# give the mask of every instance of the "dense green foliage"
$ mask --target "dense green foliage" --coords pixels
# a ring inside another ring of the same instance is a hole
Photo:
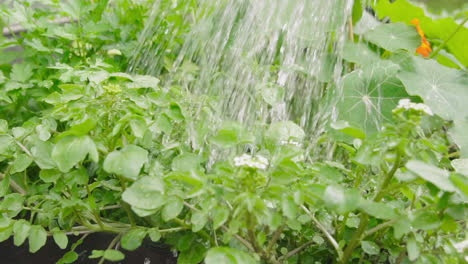
[[[90,257],[113,261],[124,259],[124,255],[113,247],[118,240],[122,248],[135,251],[147,237],[154,242],[161,240],[179,252],[178,263],[187,264],[318,263],[464,263],[467,252],[456,246],[466,238],[468,183],[468,112],[465,105],[468,101],[467,50],[468,32],[457,17],[433,19],[405,0],[379,1],[373,6],[379,18],[389,17],[392,23],[369,22],[360,1],[356,1],[352,39],[346,43],[343,58],[346,66],[342,77],[343,97],[338,106],[338,121],[328,124],[329,129],[314,146],[309,145],[305,130],[292,122],[263,123],[251,129],[234,122],[225,122],[219,130],[213,131],[208,126],[213,115],[212,98],[195,95],[178,81],[197,77],[197,66],[188,61],[176,69],[170,63],[177,55],[186,25],[181,23],[172,42],[160,42],[164,26],[149,45],[163,44],[171,48],[159,77],[125,73],[152,6],[152,1],[121,0],[109,1],[72,0],[68,1],[13,1],[14,9],[4,5],[1,11],[4,26],[19,22],[27,31],[0,40],[0,242],[12,237],[16,246],[28,240],[30,252],[37,252],[49,238],[68,251],[58,263],[73,263],[78,256],[74,249],[80,244],[69,246],[67,234],[83,235],[92,232],[111,232],[117,235],[108,250],[95,250]],[[418,17],[434,50],[429,59],[414,53],[422,40],[409,21]],[[331,145],[329,159],[312,156],[313,150]],[[404,97],[429,106],[434,115],[418,104],[407,108],[400,102]],[[179,20],[180,11],[157,18],[169,24]],[[186,1],[182,11],[198,8],[194,1]],[[50,21],[62,16],[70,18],[70,23],[60,24]],[[457,15],[466,23],[466,12]]]

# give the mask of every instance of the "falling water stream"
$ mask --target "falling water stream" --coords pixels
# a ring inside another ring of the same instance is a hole
[[[182,67],[192,66],[198,69],[197,77],[186,80],[186,84],[193,93],[217,98],[217,119],[222,120],[235,120],[249,126],[257,122],[268,123],[278,121],[290,120],[300,125],[306,130],[309,140],[314,141],[325,130],[326,120],[333,119],[335,105],[341,94],[338,83],[342,76],[341,54],[347,35],[347,21],[352,9],[353,0],[209,0],[201,1],[156,1],[145,28],[140,37],[140,46],[136,49],[128,71],[157,75],[161,74],[167,62],[166,51],[176,48],[180,50],[178,57],[170,59],[172,64]],[[182,15],[175,17],[168,17],[175,12]],[[195,4],[197,12],[193,12]]]

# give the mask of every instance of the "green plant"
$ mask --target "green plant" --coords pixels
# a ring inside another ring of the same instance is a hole
[[[176,57],[180,39],[163,44],[175,49],[158,77],[125,73],[131,52],[153,4],[143,1],[37,1],[47,6],[30,11],[28,1],[18,2],[15,11],[4,8],[1,13],[29,29],[13,39],[1,39],[4,47],[18,45],[24,49],[21,63],[12,63],[12,58],[2,62],[0,76],[0,242],[12,237],[16,246],[28,240],[31,253],[39,250],[50,235],[61,249],[70,249],[58,263],[73,263],[77,258],[76,249],[89,232],[110,232],[116,235],[106,250],[95,250],[90,257],[117,262],[125,257],[115,246],[134,251],[148,238],[155,242],[162,240],[179,252],[178,263],[361,263],[464,263],[466,253],[459,242],[466,240],[468,186],[465,103],[468,96],[464,56],[448,38],[437,43],[435,35],[427,33],[434,46],[433,59],[422,59],[413,53],[422,41],[413,27],[402,23],[381,24],[371,30],[359,29],[358,18],[350,27],[360,31],[363,42],[348,41],[343,54],[347,72],[337,86],[343,88],[343,96],[338,105],[338,121],[328,120],[328,129],[312,146],[304,129],[290,121],[262,123],[250,128],[228,120],[213,130],[208,126],[219,123],[214,118],[213,98],[192,93],[184,80],[197,77],[197,66],[188,61],[178,67],[168,62]],[[379,0],[374,7],[379,16],[388,15],[396,21],[404,14],[394,12],[392,5],[409,4],[403,0],[398,0],[393,4]],[[59,25],[47,21],[56,13],[72,18],[69,24]],[[80,241],[68,247],[68,235],[83,235]],[[323,149],[330,151],[328,159],[313,155]],[[273,95],[282,95],[281,87],[268,87]],[[170,13],[156,18],[165,26]],[[190,10],[196,6],[191,1],[182,10]],[[462,30],[451,25],[457,37]],[[263,94],[259,100],[275,100]],[[183,32],[186,24],[174,25]],[[360,18],[359,8],[353,14]]]

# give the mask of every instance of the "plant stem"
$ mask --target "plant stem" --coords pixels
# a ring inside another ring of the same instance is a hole
[[[338,258],[341,259],[343,255],[343,252],[337,242],[326,229],[315,217],[303,204],[301,207],[311,218],[317,227],[326,237],[335,249],[338,255]]]
[[[9,178],[9,174],[10,166],[5,173],[5,174],[0,173],[0,178],[1,180],[5,180],[6,177],[8,177],[10,187],[15,191],[20,194],[22,195],[26,195],[28,193],[18,184],[10,177]]]
[[[465,23],[468,22],[468,17],[462,21],[462,22],[446,40],[440,45],[437,48],[429,57],[430,58],[432,58],[436,56],[445,46],[464,26]]]
[[[360,223],[356,231],[350,241],[348,245],[345,249],[343,256],[341,259],[341,263],[347,263],[357,245],[359,244],[363,237],[363,235],[366,230],[367,225],[369,220],[369,215],[363,212],[362,211],[360,218]],[[401,155],[399,149],[397,149],[397,154],[395,162],[392,168],[386,175],[383,182],[379,187],[377,192],[373,200],[374,202],[378,202],[384,197],[386,188],[392,179],[394,175],[398,169],[400,165],[401,159]]]
[[[390,226],[398,221],[397,219],[393,219],[389,221],[388,221],[377,226],[363,233],[362,238],[364,238],[373,234],[381,230],[382,229],[387,227]]]
[[[290,251],[286,254],[278,259],[280,262],[284,260],[286,260],[291,257],[297,254],[308,247],[314,243],[316,242],[312,241],[309,241],[304,244],[298,247],[297,248]]]

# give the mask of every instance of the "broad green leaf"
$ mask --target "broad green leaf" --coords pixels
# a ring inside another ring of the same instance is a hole
[[[74,125],[68,130],[59,135],[59,139],[60,138],[71,135],[78,136],[83,136],[87,135],[90,131],[96,127],[97,123],[98,122],[94,119],[90,118],[82,122]]]
[[[158,85],[160,81],[156,77],[145,75],[137,75],[132,77],[133,82],[132,83],[128,83],[127,86],[130,88],[158,88]]]
[[[106,158],[103,165],[104,169],[109,173],[114,173],[125,177],[133,180],[137,179],[139,174],[142,167],[148,160],[148,152],[144,149],[140,147],[133,145],[128,145],[119,151],[114,151],[109,154]]]
[[[388,1],[378,1],[374,8],[377,13],[379,18],[382,19],[386,17],[390,18],[392,22],[401,22],[408,23],[416,18],[419,19],[422,28],[431,43],[431,39],[446,40],[451,37],[450,41],[446,42],[446,46],[451,53],[454,54],[463,65],[468,66],[468,52],[466,48],[466,41],[468,38],[468,28],[464,27],[461,27],[456,34],[452,36],[459,26],[454,17],[447,17],[439,19],[432,19],[427,16],[422,8],[414,6],[405,0]],[[444,1],[434,0],[446,6],[448,1]]]
[[[433,229],[437,229],[441,224],[441,222],[438,216],[435,212],[424,211],[419,213],[412,219],[412,227],[416,229],[428,230]]]
[[[160,240],[161,236],[161,234],[157,228],[153,228],[148,230],[148,235],[152,242],[158,242]]]
[[[122,199],[129,204],[135,207],[147,210],[151,210],[159,208],[166,203],[166,198],[164,195],[164,186],[163,181],[159,178],[146,176],[133,183],[130,187],[126,189],[122,195]]]
[[[130,121],[129,123],[134,136],[138,138],[142,138],[144,135],[147,129],[147,125],[144,119],[142,118],[133,117]]]
[[[420,249],[418,243],[412,235],[408,240],[407,243],[407,248],[408,256],[409,260],[414,261],[419,257],[420,253]]]
[[[284,197],[283,195],[281,206],[284,216],[285,216],[290,219],[295,219],[297,215],[298,211],[298,205],[295,203],[294,198],[289,195],[285,195]]]
[[[3,214],[10,217],[16,217],[23,209],[23,205],[25,198],[24,196],[18,193],[12,193],[5,196],[0,205],[0,211],[5,213]]]
[[[349,123],[349,122],[342,120],[335,122],[330,125],[333,129],[340,131],[346,134],[355,138],[364,139],[366,136],[366,134],[361,130],[351,126]]]
[[[276,143],[276,144],[281,143],[285,141],[293,140],[301,142],[305,136],[305,132],[301,127],[290,121],[285,121],[283,122],[278,122],[271,124],[265,135],[268,139]]]
[[[361,199],[359,206],[363,211],[370,215],[380,219],[390,220],[396,218],[397,216],[393,208],[383,203],[379,203],[375,202],[369,200]]]
[[[140,228],[136,228],[129,231],[122,236],[121,241],[121,247],[127,250],[132,251],[140,247],[143,241],[147,234],[146,230]]]
[[[88,257],[91,258],[91,259],[104,257],[104,259],[111,261],[119,261],[124,259],[125,257],[125,255],[121,252],[117,250],[111,249],[107,249],[105,250],[93,250],[91,256]]]
[[[42,169],[51,169],[56,168],[56,165],[54,161],[51,156],[52,151],[54,147],[52,143],[50,142],[44,142],[40,140],[36,141],[34,146],[31,148],[31,152],[34,158],[35,163]]]
[[[378,255],[380,252],[380,248],[375,242],[369,241],[362,241],[361,244],[361,246],[364,252],[370,255]]]
[[[57,230],[53,232],[53,238],[55,242],[59,247],[59,248],[64,249],[67,247],[68,243],[68,238],[64,231],[61,230]]]
[[[32,254],[36,252],[45,245],[47,238],[47,231],[41,226],[37,225],[33,225],[30,230],[29,237],[29,250]]]
[[[162,212],[162,217],[164,221],[168,221],[173,219],[177,217],[181,212],[184,206],[183,201],[182,199],[176,197],[172,197],[164,206]]]
[[[351,190],[346,190],[340,186],[331,185],[326,188],[323,198],[326,206],[331,209],[336,211],[341,214],[352,211],[358,208],[359,203],[360,199],[359,191],[353,189]]]
[[[392,111],[396,106],[401,98],[407,98],[408,95],[400,81],[395,77],[400,68],[398,65],[388,61],[382,61],[375,64],[371,64],[346,75],[341,84],[344,90],[343,100],[338,105],[339,115],[338,119],[348,121],[351,127],[357,128],[362,130],[367,134],[375,133],[381,126],[383,122],[392,122]]]
[[[201,169],[200,162],[201,164],[201,159],[199,155],[192,153],[185,153],[180,155],[173,159],[172,164],[172,169],[175,171],[183,171],[187,172],[199,170]]]
[[[251,143],[254,139],[249,133],[241,124],[234,122],[225,122],[214,137],[210,138],[210,141],[219,146],[223,148],[228,148],[233,147],[240,143]]]
[[[455,120],[464,120],[468,115],[466,108],[466,103],[468,100],[468,76],[465,72],[443,66],[433,60],[428,60],[416,57],[412,57],[411,66],[406,70],[399,73],[398,77],[404,84],[409,94],[420,96],[431,109],[435,113],[446,119]]]
[[[393,224],[394,233],[394,237],[397,239],[399,239],[404,235],[410,232],[411,230],[411,223],[410,219],[406,216],[401,216],[395,224]]]
[[[376,62],[380,60],[380,57],[373,51],[369,48],[369,46],[363,43],[359,43],[347,42],[344,47],[343,56],[344,59],[350,62],[356,63],[362,65],[367,65]]]
[[[456,173],[454,173],[450,175],[450,179],[454,185],[455,186],[466,196],[468,197],[468,177],[465,175],[460,174]]]
[[[237,249],[225,247],[215,247],[208,250],[205,260],[205,264],[256,264],[258,263],[252,256],[245,252]]]
[[[198,264],[202,262],[205,256],[207,249],[205,246],[199,243],[194,244],[196,245],[191,246],[188,250],[184,251],[182,251],[178,257],[177,262],[179,264]]]
[[[430,182],[442,190],[446,191],[451,192],[455,191],[456,189],[452,183],[449,178],[449,172],[429,164],[423,163],[425,162],[415,160],[411,160],[405,165],[408,169],[422,178]]]
[[[44,169],[39,172],[39,176],[41,179],[42,180],[47,183],[54,182],[58,180],[62,174],[59,170],[53,169]]]
[[[33,160],[26,154],[19,154],[16,158],[12,165],[11,172],[11,173],[15,173],[24,171],[32,162]]]
[[[421,38],[416,31],[415,27],[409,26],[402,23],[391,23],[389,24],[383,24],[378,26],[372,30],[364,34],[364,37],[369,41],[391,52],[395,52],[401,49],[411,51],[415,51],[420,46],[421,42]]]
[[[7,226],[9,227],[2,228],[0,232],[0,243],[10,238],[10,237],[13,233],[13,226]]]
[[[223,225],[227,220],[229,217],[229,215],[230,213],[228,208],[221,206],[216,206],[212,211],[213,228],[216,229]]]
[[[7,133],[8,131],[8,122],[6,120],[2,119],[0,119],[0,133]],[[1,76],[2,72],[0,70],[0,79],[2,75]]]
[[[193,232],[197,232],[201,230],[207,224],[208,220],[208,216],[203,212],[193,212],[191,218],[192,230]]]
[[[66,253],[65,253],[61,259],[56,263],[59,264],[64,264],[75,263],[75,262],[78,258],[78,254],[74,251],[70,251]]]
[[[14,239],[14,244],[15,246],[19,246],[23,244],[26,239],[27,238],[28,238],[31,227],[31,224],[27,221],[23,219],[16,221],[13,227]]]
[[[59,140],[54,147],[52,151],[51,157],[56,163],[59,169],[63,172],[68,172],[73,167],[85,159],[88,154],[92,157],[97,157],[97,152],[96,145],[90,137],[86,136],[77,137],[75,136],[68,136]]]

